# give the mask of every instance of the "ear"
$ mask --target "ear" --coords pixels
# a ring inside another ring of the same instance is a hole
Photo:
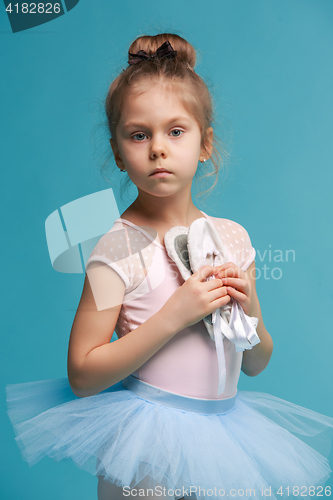
[[[214,128],[210,127],[206,130],[205,134],[203,144],[201,148],[201,156],[207,160],[211,157],[213,150],[213,129]]]
[[[110,142],[110,144],[112,149],[116,164],[119,169],[124,170],[124,166],[123,162],[119,153],[118,147],[115,141],[111,137]]]

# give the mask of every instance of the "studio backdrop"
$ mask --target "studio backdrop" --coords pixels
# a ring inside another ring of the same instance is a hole
[[[106,232],[135,197],[135,189],[123,186],[122,178],[111,157],[103,106],[109,84],[126,65],[128,46],[138,35],[174,32],[187,39],[197,50],[197,71],[207,82],[215,101],[214,133],[221,139],[225,151],[223,168],[217,185],[208,197],[197,196],[197,207],[210,215],[234,220],[246,228],[256,251],[257,289],[265,324],[274,341],[274,352],[268,368],[254,379],[241,375],[239,389],[267,392],[333,417],[332,384],[332,281],[333,73],[333,3],[329,0],[180,0],[176,2],[146,1],[65,0],[37,8],[35,18],[30,4],[4,2],[0,10],[1,84],[1,202],[2,206],[1,341],[1,468],[0,497],[7,500],[90,500],[96,497],[96,479],[67,461],[58,463],[46,458],[31,468],[21,458],[6,410],[5,385],[65,377],[68,339],[84,281],[83,265],[96,238]],[[193,188],[195,196],[206,188],[198,181]]]

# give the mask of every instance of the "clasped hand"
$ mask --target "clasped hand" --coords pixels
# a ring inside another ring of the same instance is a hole
[[[163,307],[166,319],[174,321],[177,329],[182,329],[196,323],[217,309],[223,307],[230,301],[231,297],[237,300],[247,315],[251,315],[255,300],[249,276],[233,263],[229,262],[221,266],[216,267],[212,266],[204,266],[187,279],[184,284],[176,290]]]
[[[248,316],[252,316],[255,304],[255,295],[249,274],[247,274],[237,266],[231,262],[229,262],[215,268],[218,270],[214,277],[221,279],[223,284],[226,288],[228,295],[236,300],[240,304],[244,311]]]

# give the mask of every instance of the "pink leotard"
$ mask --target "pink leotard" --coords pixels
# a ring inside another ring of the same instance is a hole
[[[123,219],[118,219],[111,230],[101,238],[87,262],[87,266],[94,261],[103,262],[111,267],[121,277],[125,284],[125,296],[116,327],[116,332],[119,338],[136,328],[159,310],[173,293],[184,281],[174,263],[169,257],[164,246],[146,230]],[[217,396],[218,374],[218,365],[215,344],[211,339],[202,320],[196,324],[179,332],[132,375],[150,384],[172,392],[187,396],[210,399],[217,399],[230,397],[236,393],[242,360],[242,352],[236,353],[235,347],[228,339],[224,338],[225,359],[227,376],[225,390],[221,395]],[[255,252],[245,228],[232,221],[212,217],[202,214],[215,224],[232,262],[245,271],[255,258]]]

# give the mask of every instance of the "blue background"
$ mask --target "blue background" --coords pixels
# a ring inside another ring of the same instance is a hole
[[[333,65],[333,3],[329,0],[179,0],[175,3],[122,1],[81,0],[73,10],[50,23],[16,34],[12,34],[4,7],[0,14],[1,76],[1,131],[2,277],[1,393],[0,404],[1,454],[1,498],[13,500],[96,499],[96,478],[78,469],[70,462],[56,463],[47,458],[31,468],[21,459],[6,412],[4,388],[7,384],[66,376],[66,358],[69,333],[82,288],[83,274],[61,274],[52,270],[45,239],[44,223],[49,214],[61,206],[81,197],[111,187],[98,172],[109,152],[107,135],[104,128],[103,102],[109,83],[126,65],[126,53],[131,42],[137,35],[168,31],[177,32],[198,48],[197,72],[209,81],[216,103],[216,131],[224,139],[228,153],[228,177],[221,175],[219,184],[205,201],[198,199],[198,207],[209,214],[234,220],[245,226],[259,255],[256,262],[259,269],[266,265],[270,270],[256,282],[266,327],[274,339],[275,350],[269,367],[255,379],[241,375],[240,388],[268,392],[333,417],[331,344],[332,332],[332,249]],[[274,250],[295,250],[296,262],[273,262]],[[118,189],[114,188],[121,213],[135,193],[130,189],[121,201]],[[271,271],[275,266],[282,269],[282,279],[273,279]],[[116,188],[119,181],[118,172],[114,177]]]

